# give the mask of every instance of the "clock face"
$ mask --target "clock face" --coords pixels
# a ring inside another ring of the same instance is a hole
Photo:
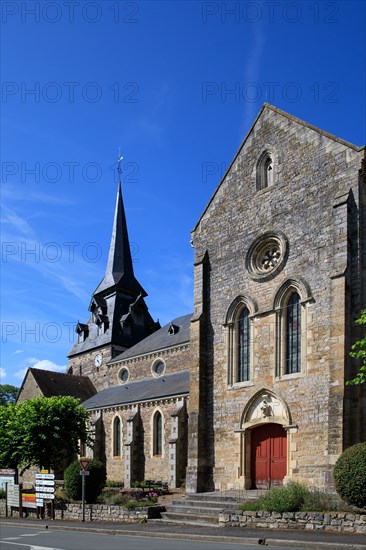
[[[96,367],[100,367],[102,363],[102,356],[101,354],[97,354],[94,359],[94,363]]]

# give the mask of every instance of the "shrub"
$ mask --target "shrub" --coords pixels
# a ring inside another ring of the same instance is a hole
[[[343,452],[338,459],[335,465],[333,473],[336,489],[340,496],[349,504],[362,508],[366,508],[366,441],[350,447]]]
[[[6,498],[6,489],[2,488],[0,488],[0,499],[2,499]]]
[[[104,486],[106,478],[106,469],[102,462],[95,460],[91,460],[89,464],[89,475],[86,479],[85,486],[85,498],[88,503],[93,503],[101,492]],[[70,499],[76,500],[80,500],[82,495],[80,469],[80,465],[78,461],[71,463],[64,473],[65,489]]]
[[[335,501],[334,497],[328,493],[317,490],[312,490],[307,493],[304,498],[304,501],[301,507],[301,511],[319,512],[336,511],[339,507],[339,503]]]
[[[105,487],[109,487],[122,488],[124,487],[124,482],[121,481],[107,480],[105,484]]]
[[[260,508],[260,503],[258,499],[252,499],[254,500],[247,501],[240,505],[240,509],[244,511],[258,511],[262,508]]]
[[[68,494],[66,492],[62,487],[58,487],[55,491],[55,505],[59,505],[61,506],[69,502]]]
[[[98,503],[109,505],[119,505],[124,505],[128,502],[129,498],[129,495],[113,492],[104,492],[99,496],[97,500]]]
[[[125,504],[124,505],[125,508],[128,509],[138,508],[151,506],[154,504],[150,501],[130,501]]]
[[[292,512],[299,511],[304,502],[305,497],[310,491],[302,484],[295,482],[290,482],[285,486],[271,489],[259,499],[260,506],[262,510],[278,512]]]

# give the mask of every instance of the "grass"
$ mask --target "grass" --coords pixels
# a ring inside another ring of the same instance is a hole
[[[310,490],[305,485],[295,482],[291,482],[285,486],[271,489],[257,499],[244,502],[239,508],[244,511],[251,511],[288,512],[331,512],[344,511],[355,512],[354,508],[350,507],[333,495],[317,490]]]

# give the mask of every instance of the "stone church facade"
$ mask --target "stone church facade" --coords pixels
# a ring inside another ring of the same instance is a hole
[[[360,149],[265,104],[192,233],[195,256],[194,313],[191,324],[191,350],[190,431],[187,484],[190,491],[236,487],[268,487],[290,479],[303,480],[314,486],[325,488],[332,486],[332,467],[344,447],[366,439],[366,406],[364,389],[344,386],[355,370],[349,352],[352,343],[360,334],[354,322],[365,303],[365,148]]]
[[[151,317],[145,302],[146,292],[134,276],[122,195],[118,188],[112,238],[105,275],[90,299],[88,322],[77,324],[77,339],[69,354],[69,387],[81,377],[89,379],[96,390],[83,403],[90,412],[96,446],[81,452],[105,461],[108,479],[124,482],[125,486],[146,479],[162,480],[174,488],[186,480],[187,492],[248,488],[264,488],[298,479],[318,488],[332,489],[332,468],[343,448],[366,439],[366,388],[345,385],[358,368],[349,355],[351,344],[362,335],[354,321],[365,306],[366,221],[365,212],[365,148],[358,148],[269,105],[265,104],[191,234],[195,251],[194,272],[194,313],[177,318],[163,327]],[[24,396],[32,392],[24,386]]]

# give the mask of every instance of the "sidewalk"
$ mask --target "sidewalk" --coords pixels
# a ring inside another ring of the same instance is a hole
[[[331,533],[318,531],[262,530],[264,529],[251,530],[236,528],[204,527],[188,525],[180,525],[163,523],[159,520],[151,520],[145,524],[127,524],[92,522],[75,522],[59,520],[40,520],[0,517],[0,525],[15,525],[39,528],[43,527],[52,530],[68,530],[94,532],[117,535],[140,536],[175,539],[181,539],[237,543],[244,542],[248,544],[286,547],[290,545],[302,548],[334,550],[366,550],[366,535],[346,534]]]

